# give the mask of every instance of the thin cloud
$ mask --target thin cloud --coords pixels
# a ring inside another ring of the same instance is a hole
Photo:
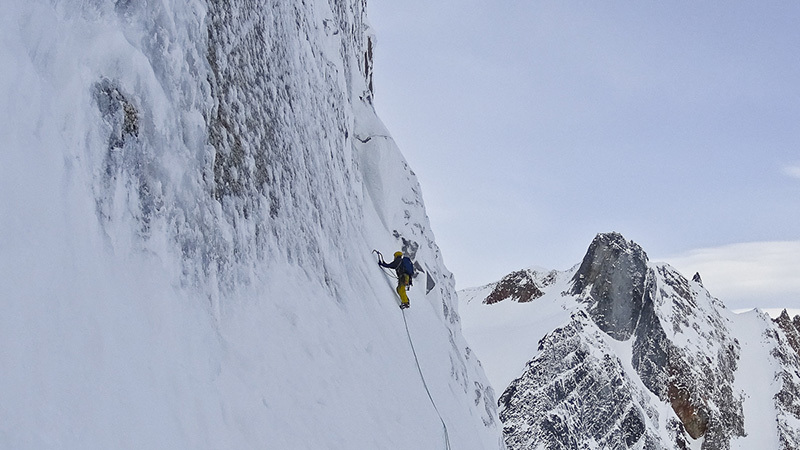
[[[781,241],[777,242],[758,242],[734,244],[718,247],[693,250],[664,260],[688,277],[696,272],[700,273],[705,286],[711,294],[721,299],[730,309],[749,308],[800,308],[800,241]]]
[[[782,172],[784,174],[794,178],[800,179],[800,164],[796,164],[794,165],[790,165],[783,167]]]

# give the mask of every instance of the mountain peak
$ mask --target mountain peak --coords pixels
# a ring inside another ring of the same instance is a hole
[[[598,234],[591,244],[578,270],[572,280],[572,287],[568,293],[572,295],[580,296],[585,303],[589,304],[588,311],[592,318],[604,332],[619,340],[627,340],[632,335],[641,313],[648,259],[646,254],[638,244],[627,240],[618,232]]]
[[[491,371],[514,381],[501,383],[499,404],[508,448],[579,446],[583,443],[599,443],[602,448],[693,448],[702,439],[702,449],[730,449],[733,441],[745,437],[743,382],[737,376],[746,379],[752,375],[740,369],[740,359],[755,360],[751,349],[744,356],[729,314],[703,287],[693,283],[667,264],[651,263],[641,247],[618,233],[597,234],[581,262],[551,286],[536,285],[542,293],[535,308],[509,305],[497,309],[477,301],[464,313],[464,325],[480,334],[481,342],[473,341],[478,355],[492,355],[490,361],[499,361],[498,353],[517,358],[520,352],[494,348],[494,342],[539,342],[539,346],[507,366],[518,368],[524,356],[528,358],[523,373],[511,379],[503,372],[511,370],[492,367]],[[513,292],[512,280],[526,280],[515,289],[529,288],[529,275],[514,272],[495,285],[470,293],[469,300],[488,295],[491,288]],[[800,390],[792,386],[784,389],[779,411],[792,411]],[[787,361],[797,354],[788,347],[781,351]],[[782,429],[789,430],[793,415],[781,413],[787,425]],[[512,311],[506,323],[497,320],[503,311]],[[496,330],[501,338],[487,335],[486,329]],[[666,417],[658,417],[665,407],[671,410]],[[783,315],[783,323],[791,324],[788,315]],[[521,331],[523,324],[535,329]]]

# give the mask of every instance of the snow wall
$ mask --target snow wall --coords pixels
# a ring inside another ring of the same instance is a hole
[[[364,0],[254,1],[250,0],[52,1],[5,0],[0,5],[0,78],[2,157],[0,168],[0,326],[0,448],[107,448],[440,449],[482,449],[503,447],[492,390],[462,336],[453,283],[431,233],[417,180],[372,108],[371,65],[374,40],[367,24]],[[431,398],[421,380],[391,279],[376,266],[372,248],[391,254],[402,247],[426,273],[414,283],[406,319]],[[427,275],[437,284],[426,294]]]

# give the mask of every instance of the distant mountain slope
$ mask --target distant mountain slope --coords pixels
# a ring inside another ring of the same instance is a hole
[[[512,273],[499,282],[459,292],[465,332],[498,393],[506,443],[510,449],[545,448],[728,449],[793,449],[798,447],[800,365],[798,361],[800,316],[792,321],[786,313],[774,322],[764,313],[733,314],[706,291],[699,276],[690,281],[666,264],[650,262],[641,247],[615,233],[597,235],[581,264],[566,272],[527,269]]]

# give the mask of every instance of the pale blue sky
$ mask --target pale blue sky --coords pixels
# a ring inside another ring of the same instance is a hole
[[[579,262],[596,232],[618,231],[641,244],[653,259],[687,258],[693,250],[718,248],[733,243],[800,240],[800,2],[643,2],[423,0],[369,0],[369,13],[377,41],[375,67],[376,108],[419,178],[432,226],[449,268],[455,273],[459,288],[488,283],[515,269],[535,265],[563,269]],[[795,297],[800,307],[800,288]]]

